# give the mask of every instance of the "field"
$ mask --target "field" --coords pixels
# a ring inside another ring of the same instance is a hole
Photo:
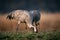
[[[0,40],[60,40],[60,32],[56,31],[54,32],[46,32],[42,33],[44,32],[36,33],[15,33],[7,32],[9,33],[3,32],[1,33],[0,31]]]
[[[37,27],[39,32],[42,32],[40,31],[44,32],[49,31],[53,31],[60,30],[60,14],[56,13],[57,14],[52,13],[54,14],[49,14],[45,12],[41,12],[41,16],[40,23]],[[7,14],[2,14],[4,15],[0,15],[0,31],[3,31],[1,32],[5,31],[16,32],[17,25],[17,21],[13,19],[13,20],[6,19]],[[27,27],[27,28],[26,30],[26,25],[23,23],[22,22],[19,26],[19,27],[18,31],[22,31],[26,32],[24,31],[28,32],[33,31]],[[46,14],[45,15],[45,13],[46,13]]]
[[[0,40],[60,40],[60,14],[56,13],[55,14],[53,13],[54,14],[51,13],[41,12],[41,16],[40,23],[37,27],[38,29],[38,33],[33,33],[32,30],[27,27],[27,28],[26,30],[26,25],[23,23],[20,24],[18,28],[19,33],[18,31],[16,34],[16,29],[18,25],[17,26],[17,21],[13,19],[13,20],[6,19],[6,16],[9,14],[1,14],[0,17]]]

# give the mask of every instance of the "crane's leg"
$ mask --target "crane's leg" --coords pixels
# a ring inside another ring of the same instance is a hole
[[[16,32],[18,32],[18,28],[20,23],[20,21],[18,21],[17,28],[16,27]]]

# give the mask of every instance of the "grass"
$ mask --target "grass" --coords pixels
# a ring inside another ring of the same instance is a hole
[[[43,14],[45,13],[41,14],[40,25],[41,26],[38,25],[37,29],[38,27],[38,31],[51,31],[60,30],[60,14]],[[0,31],[10,31],[15,32],[17,27],[17,20],[13,19],[15,20],[12,20],[6,19],[6,16],[9,14],[3,14],[5,15],[0,15]],[[28,26],[26,30],[26,25],[23,23],[22,22],[19,26],[19,31],[23,31],[27,30],[30,31]]]
[[[35,33],[31,33],[27,32],[29,33],[24,33],[18,32],[18,33],[6,32],[0,32],[0,40],[60,40],[60,32],[58,31],[54,31],[56,32],[47,32]]]
[[[46,15],[45,14],[42,14],[42,16],[41,16],[40,27],[37,28],[40,28],[39,31],[40,33],[31,33],[29,29],[28,32],[25,32],[25,25],[22,24],[19,26],[19,31],[24,31],[24,32],[12,33],[16,31],[17,22],[15,20],[9,20],[9,19],[6,19],[6,16],[4,16],[4,15],[2,16],[2,15],[0,15],[0,31],[2,31],[2,32],[0,32],[0,40],[60,40],[60,32],[55,30],[60,30],[60,14],[57,15],[54,15],[54,14],[46,14]],[[41,31],[53,31],[54,30],[55,32],[40,32],[40,29]],[[3,32],[3,31],[10,31],[10,32]],[[21,26],[23,26],[21,27]],[[11,32],[12,31],[12,32]]]

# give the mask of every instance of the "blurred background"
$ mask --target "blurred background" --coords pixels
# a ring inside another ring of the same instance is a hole
[[[38,31],[40,32],[40,31],[56,31],[56,30],[59,30],[60,31],[60,0],[0,0],[0,14],[3,14],[3,15],[0,15],[0,31],[16,31],[16,27],[17,27],[17,21],[16,20],[10,20],[5,18],[6,18],[9,12],[13,11],[13,10],[35,10],[36,9],[36,10],[40,10],[40,13],[41,13],[41,17],[40,17],[40,24],[38,25],[38,28],[39,30]],[[27,26],[23,23],[20,24],[19,26],[19,31],[26,31],[26,30],[29,31],[29,28],[27,29],[25,27]],[[22,25],[20,26],[20,25]],[[21,27],[21,26],[23,26]]]
[[[0,0],[0,13],[3,12],[3,13],[10,12],[10,11],[18,9],[23,10],[32,10],[37,9],[38,10],[51,12],[59,12],[60,10],[60,0]]]

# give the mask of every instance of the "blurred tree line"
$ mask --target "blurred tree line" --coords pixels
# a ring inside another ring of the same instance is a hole
[[[51,12],[60,11],[60,0],[0,0],[0,12],[9,12],[16,9],[29,10],[38,9],[39,10],[50,11]]]

